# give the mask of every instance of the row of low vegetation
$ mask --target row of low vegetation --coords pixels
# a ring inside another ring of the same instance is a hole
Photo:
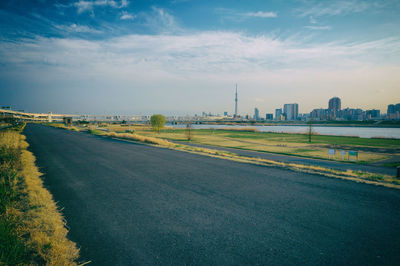
[[[79,255],[79,251],[74,243],[67,239],[67,231],[65,222],[50,194],[43,186],[41,175],[35,165],[35,158],[27,149],[28,145],[21,133],[22,125],[18,128],[0,131],[0,265],[75,265]]]

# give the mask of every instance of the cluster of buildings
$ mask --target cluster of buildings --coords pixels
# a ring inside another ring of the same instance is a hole
[[[275,109],[275,115],[267,113],[265,119],[260,117],[260,113],[258,108],[255,107],[253,119],[256,120],[265,120],[288,121],[301,120],[306,121],[310,120],[325,121],[329,120],[344,121],[353,121],[376,120],[400,120],[400,103],[388,105],[387,114],[381,114],[379,110],[374,109],[368,110],[364,110],[357,108],[349,108],[341,109],[341,99],[337,97],[332,97],[329,101],[327,109],[320,108],[312,110],[309,114],[298,114],[299,107],[297,103],[288,104],[284,104],[283,108]]]

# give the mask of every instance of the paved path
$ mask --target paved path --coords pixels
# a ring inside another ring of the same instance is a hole
[[[24,131],[44,175],[45,184],[61,207],[70,228],[70,238],[81,247],[82,260],[92,260],[94,265],[252,265],[314,265],[318,264],[333,265],[394,265],[400,262],[400,191],[392,189],[274,168],[241,163],[144,145],[103,138],[83,133],[75,132],[32,124],[28,124]]]
[[[230,148],[208,145],[202,144],[190,143],[186,141],[176,141],[174,142],[179,143],[198,147],[202,147],[221,150],[232,152],[240,155],[252,157],[256,157],[268,159],[282,162],[286,162],[302,164],[309,165],[316,165],[339,170],[345,170],[349,169],[354,170],[365,171],[374,173],[385,174],[395,176],[398,170],[394,167],[384,167],[377,164],[367,165],[326,160],[318,159],[307,158],[295,156],[278,154],[265,152],[260,152],[240,149],[234,148]]]

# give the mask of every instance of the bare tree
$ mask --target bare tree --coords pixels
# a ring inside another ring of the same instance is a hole
[[[189,140],[189,141],[193,139],[193,130],[192,125],[191,123],[187,123],[185,133],[187,140]]]
[[[308,142],[311,143],[312,137],[312,131],[313,133],[312,126],[312,121],[311,119],[308,123]]]

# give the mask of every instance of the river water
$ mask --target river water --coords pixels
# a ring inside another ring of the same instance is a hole
[[[348,126],[344,127],[324,126],[312,126],[313,133],[324,135],[345,136],[355,136],[365,138],[393,138],[400,139],[400,128],[393,128],[371,127],[352,127]],[[206,129],[243,128],[255,128],[261,132],[291,133],[304,133],[308,132],[308,126],[295,126],[291,125],[285,126],[261,126],[257,125],[253,126],[231,125],[222,125],[194,124],[191,126],[195,129]],[[184,128],[187,126],[184,124],[179,124],[177,125],[171,125],[172,127],[177,128]]]

